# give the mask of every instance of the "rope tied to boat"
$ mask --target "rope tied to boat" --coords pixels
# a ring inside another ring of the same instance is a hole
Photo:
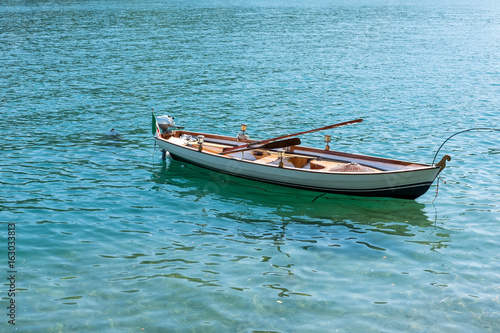
[[[439,187],[439,183],[440,181],[447,186],[451,186],[458,190],[463,190],[463,188],[459,186],[452,182],[448,182],[441,178],[443,177],[439,176],[437,178],[437,186],[435,191],[436,195],[432,202],[433,204],[438,195]],[[490,197],[476,193],[474,196],[481,199],[493,202],[500,204],[500,201]]]
[[[500,129],[494,128],[470,128],[472,129],[468,129],[461,131],[460,131],[452,135],[445,140],[438,149],[434,157],[432,164],[433,166],[439,152],[446,142],[448,141],[455,136],[462,133],[472,131],[478,130],[481,131],[500,131]]]
[[[439,193],[439,182],[441,181],[445,184],[447,184],[446,181],[445,181],[439,176],[438,175],[435,193],[435,196],[432,202],[432,205],[437,198]]]

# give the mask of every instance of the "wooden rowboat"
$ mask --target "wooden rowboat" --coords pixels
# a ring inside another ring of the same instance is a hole
[[[153,126],[154,140],[163,151],[168,151],[173,159],[193,164],[204,168],[239,177],[302,189],[331,193],[361,196],[388,197],[414,199],[426,193],[439,173],[444,169],[450,158],[447,154],[435,165],[430,165],[370,156],[333,151],[329,150],[328,143],[326,149],[319,149],[300,146],[300,138],[279,139],[297,134],[260,141],[246,139],[243,126],[239,137],[233,137],[188,131],[176,128],[172,119],[160,122],[159,126],[153,114]]]

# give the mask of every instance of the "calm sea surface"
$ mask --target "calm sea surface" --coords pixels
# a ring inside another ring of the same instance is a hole
[[[311,1],[105,1],[4,1],[0,4],[0,265],[1,331],[48,332],[495,332],[500,322],[500,131],[469,131],[451,138],[438,154],[451,154],[452,162],[428,193],[416,200],[346,197],[295,190],[229,177],[167,159],[163,161],[150,136],[151,107],[157,115],[169,114],[188,129],[236,136],[240,123],[248,123],[251,138],[263,139],[363,117],[364,123],[300,137],[307,146],[323,147],[322,134],[331,134],[333,149],[429,163],[443,141],[456,132],[472,128],[500,128],[500,4],[496,1]],[[15,223],[15,258],[9,267],[7,235]],[[15,303],[15,326],[9,323],[9,304]],[[10,298],[11,274],[15,275],[15,295]],[[108,135],[112,127],[121,135]]]

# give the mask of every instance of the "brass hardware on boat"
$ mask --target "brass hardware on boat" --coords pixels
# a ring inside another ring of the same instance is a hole
[[[204,137],[203,135],[198,135],[197,137],[198,147],[198,151],[200,151],[200,153],[203,149]]]
[[[283,160],[285,154],[284,150],[279,150],[278,152],[278,156],[280,160],[279,165],[280,168],[283,168],[284,165]]]
[[[237,137],[237,141],[241,141],[248,140],[249,138],[249,137],[245,132],[247,129],[247,124],[241,124],[241,128],[240,126],[241,131],[239,133]]]
[[[331,135],[325,135],[324,138],[324,140],[326,144],[325,150],[329,151],[330,149],[329,142],[331,142]]]

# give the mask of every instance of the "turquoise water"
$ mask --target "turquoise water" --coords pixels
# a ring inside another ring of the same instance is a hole
[[[150,135],[150,110],[175,116],[177,124],[196,131],[237,135],[240,123],[248,123],[251,138],[263,139],[363,117],[364,123],[332,130],[332,149],[430,163],[440,144],[455,132],[476,127],[500,127],[500,5],[493,1],[425,2],[412,6],[403,1],[315,1],[311,2],[221,1],[74,1],[57,2],[9,1],[0,4],[0,203],[1,309],[0,331],[45,332],[495,332],[500,322],[500,221],[499,132],[469,131],[450,139],[439,153],[453,156],[436,192],[436,182],[429,192],[415,201],[323,195],[238,179],[169,160],[163,161]],[[15,223],[15,297],[9,297],[8,230]],[[305,145],[323,147],[322,132],[301,137]],[[15,326],[8,324],[7,307],[15,299]],[[121,135],[107,135],[111,127]]]

